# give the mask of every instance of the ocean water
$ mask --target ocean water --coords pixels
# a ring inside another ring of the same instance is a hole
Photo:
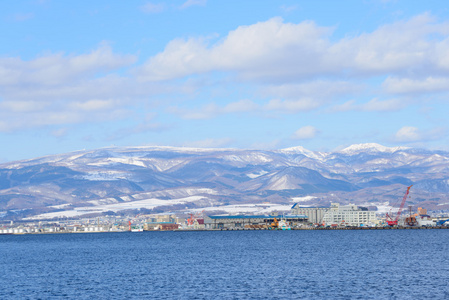
[[[449,230],[380,230],[357,231],[240,231],[184,232],[98,233],[0,236],[0,299],[415,299],[449,299]]]

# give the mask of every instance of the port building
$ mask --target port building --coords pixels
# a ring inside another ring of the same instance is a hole
[[[291,210],[291,214],[296,215],[306,215],[308,218],[308,222],[311,223],[316,223],[321,224],[323,220],[324,216],[330,208],[328,207],[302,207],[297,204],[299,203],[295,203],[292,207]]]
[[[182,224],[185,220],[177,217],[176,215],[150,215],[146,217],[146,221],[144,224],[143,229],[147,231],[156,230],[175,230],[179,228],[178,224]]]
[[[290,223],[292,227],[297,226],[308,223],[307,216],[303,215],[286,215],[282,216],[266,215],[213,215],[211,216],[205,216],[204,221],[205,229],[239,229],[248,228],[247,224],[248,225],[267,225],[273,223],[275,218],[278,220],[282,219]]]
[[[327,225],[352,226],[360,226],[377,223],[377,219],[375,211],[370,211],[365,207],[361,207],[351,204],[343,206],[338,203],[332,203],[330,208],[325,214],[323,218],[323,222]]]
[[[308,218],[309,223],[330,225],[347,226],[362,226],[364,225],[378,223],[378,220],[374,211],[370,211],[365,207],[360,207],[353,204],[345,205],[341,205],[338,203],[332,203],[330,207],[300,207],[297,202],[291,209],[291,214],[306,215]]]

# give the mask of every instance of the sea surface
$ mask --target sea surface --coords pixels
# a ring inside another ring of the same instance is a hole
[[[449,299],[449,230],[425,230],[281,231],[148,232],[134,233],[88,233],[0,236],[0,299]]]

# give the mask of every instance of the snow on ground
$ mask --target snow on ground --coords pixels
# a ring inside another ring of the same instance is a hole
[[[276,180],[274,183],[270,184],[269,189],[272,190],[281,190],[296,189],[300,189],[301,187],[295,184],[294,181],[295,179],[288,175],[284,175]]]
[[[143,200],[147,198],[151,198],[164,197],[168,196],[174,198],[183,198],[189,196],[193,196],[203,194],[212,195],[216,195],[219,193],[213,189],[207,188],[172,188],[174,189],[169,189],[161,191],[143,192],[144,193],[133,194],[131,198],[138,200]],[[126,201],[123,196],[121,198]]]
[[[167,171],[169,169],[184,163],[186,163],[186,160],[184,159],[164,159],[148,158],[146,161],[151,164],[155,166],[155,169],[156,167],[158,171],[163,172]]]
[[[142,167],[146,167],[144,163],[140,160],[132,158],[118,158],[114,157],[112,158],[108,158],[109,161],[116,163],[120,163],[125,164],[138,166]]]
[[[297,147],[292,147],[279,150],[279,152],[284,153],[293,153],[302,154],[306,156],[307,157],[321,161],[325,160],[324,159],[327,155],[327,153],[311,151],[301,146],[295,146]]]
[[[233,162],[239,162],[257,164],[268,163],[273,161],[273,159],[267,155],[258,153],[251,152],[253,153],[242,153],[225,155],[221,156],[222,159]]]
[[[199,201],[207,198],[200,196],[190,196],[188,197],[170,200],[162,200],[154,198],[150,199],[141,200],[137,201],[106,204],[102,204],[95,206],[82,207],[78,207],[72,210],[54,212],[42,214],[27,218],[25,218],[29,220],[36,219],[46,219],[57,218],[78,217],[85,214],[100,213],[111,211],[115,212],[123,210],[144,208],[148,209],[152,209],[161,206],[169,206],[173,205]],[[98,203],[102,203],[99,200]]]
[[[103,198],[105,199],[91,200],[86,203],[89,203],[95,206],[105,205],[108,204],[112,204],[119,203],[119,201],[117,199],[113,198]]]
[[[383,203],[379,203],[375,204],[374,203],[370,205],[374,205],[377,206],[377,211],[376,213],[380,214],[384,214],[388,212],[390,212],[390,209],[391,211],[393,207],[387,204],[389,203],[387,202]],[[399,208],[396,208],[396,213],[398,209]],[[392,210],[395,211],[395,209]]]
[[[82,178],[87,180],[94,181],[108,181],[113,180],[128,179],[130,178],[130,174],[126,172],[116,171],[97,171],[93,172],[89,172],[85,175],[82,176]]]
[[[292,197],[292,202],[307,202],[318,198],[314,196],[305,196],[303,197]]]
[[[58,209],[62,209],[66,207],[73,205],[69,203],[67,203],[65,204],[58,205],[48,206],[51,208]]]
[[[246,174],[246,176],[252,179],[259,177],[268,173],[267,171],[259,171],[261,172],[257,173]]]
[[[371,151],[380,152],[393,153],[400,150],[405,150],[410,148],[406,147],[387,147],[379,144],[373,143],[367,143],[363,144],[355,144],[348,147],[342,150],[338,151],[338,152],[351,155],[362,151],[366,151],[370,150]]]
[[[199,209],[191,210],[191,212],[196,213],[202,211],[218,211],[216,210],[224,211],[229,214],[247,213],[256,214],[266,214],[270,213],[274,211],[290,211],[291,205],[278,204],[272,203],[268,203],[266,204],[246,204],[232,205],[222,206],[208,207]]]

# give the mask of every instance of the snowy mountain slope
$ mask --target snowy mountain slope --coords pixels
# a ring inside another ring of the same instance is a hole
[[[404,147],[386,147],[382,145],[374,143],[367,143],[363,144],[355,144],[345,148],[342,150],[338,151],[338,153],[342,153],[348,155],[354,155],[360,153],[393,153],[397,151],[409,149],[410,148]]]
[[[392,195],[377,192],[395,190],[402,186],[414,184],[414,193],[419,196],[415,203],[428,203],[435,206],[447,202],[444,193],[448,192],[449,166],[449,152],[399,147],[386,147],[376,144],[358,144],[333,152],[314,152],[300,146],[274,151],[228,149],[209,149],[162,147],[105,148],[96,150],[82,151],[8,163],[0,165],[0,212],[14,212],[18,217],[63,210],[68,207],[73,210],[79,207],[105,205],[111,201],[119,203],[139,201],[147,199],[157,199],[163,202],[146,201],[148,209],[171,210],[198,208],[202,205],[234,205],[245,203],[258,203],[274,201],[281,204],[289,204],[294,197],[309,197],[324,206],[332,201],[363,203],[372,195],[376,195],[370,203],[383,203],[392,201]],[[174,201],[195,196],[196,201]],[[335,195],[344,195],[339,198]]]

